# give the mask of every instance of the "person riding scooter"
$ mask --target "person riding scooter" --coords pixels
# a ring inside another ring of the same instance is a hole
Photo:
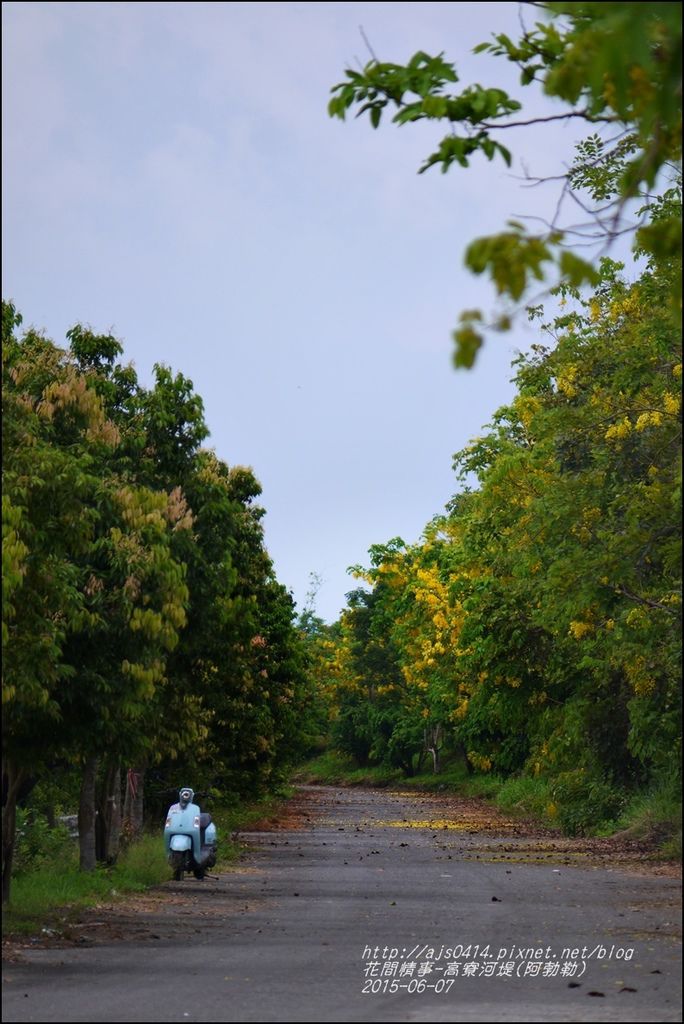
[[[171,806],[168,810],[164,832],[165,850],[176,881],[181,881],[185,871],[192,871],[196,879],[202,880],[207,869],[214,866],[216,862],[217,836],[216,829],[209,813],[202,813],[198,805],[193,803],[194,791],[188,787],[179,789],[179,802]]]

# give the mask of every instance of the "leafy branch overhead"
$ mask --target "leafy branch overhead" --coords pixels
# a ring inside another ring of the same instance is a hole
[[[500,140],[500,133],[523,126],[572,119],[595,126],[593,136],[579,143],[573,168],[557,176],[562,190],[553,220],[535,234],[519,223],[510,222],[505,232],[473,241],[465,251],[465,264],[473,273],[490,275],[499,296],[519,304],[536,280],[573,288],[598,282],[596,265],[570,251],[578,243],[595,247],[601,256],[619,234],[638,231],[634,246],[647,253],[668,260],[681,247],[681,224],[677,216],[652,224],[648,200],[633,222],[627,220],[627,203],[658,189],[665,169],[681,158],[681,3],[550,3],[529,5],[545,12],[549,21],[537,23],[516,42],[500,32],[474,50],[503,58],[519,66],[521,86],[535,85],[570,108],[547,117],[516,117],[523,105],[501,89],[472,84],[457,92],[453,88],[460,80],[454,63],[419,50],[405,66],[372,58],[362,70],[347,69],[345,81],[333,86],[328,114],[343,120],[354,108],[357,117],[367,114],[375,129],[386,115],[398,126],[422,120],[446,122],[449,130],[419,168],[419,174],[437,165],[444,174],[455,164],[466,169],[479,153],[490,161],[499,156],[510,167],[513,154]],[[484,338],[473,323],[485,324],[484,316],[468,311],[454,332],[456,366],[471,366]],[[583,210],[587,220],[580,224],[560,223],[568,199]],[[507,330],[511,322],[510,312],[486,324],[492,330]],[[681,307],[677,291],[673,312],[676,317]]]
[[[469,166],[468,157],[480,149],[490,161],[498,153],[510,167],[511,155],[506,148],[493,140],[483,122],[487,118],[495,119],[519,110],[521,105],[500,89],[471,86],[458,96],[443,95],[441,91],[446,83],[456,83],[458,79],[454,66],[445,62],[441,54],[433,58],[421,51],[414,56],[406,67],[391,63],[380,63],[373,60],[360,72],[349,70],[345,73],[351,81],[333,87],[338,94],[329,103],[329,113],[344,120],[347,110],[355,103],[362,103],[356,117],[368,112],[373,128],[379,127],[384,109],[392,103],[396,109],[392,122],[400,125],[423,119],[446,120],[453,124],[462,123],[464,135],[450,134],[443,139],[437,151],[429,156],[421,167],[419,174],[439,163],[444,174],[454,161],[465,167]]]

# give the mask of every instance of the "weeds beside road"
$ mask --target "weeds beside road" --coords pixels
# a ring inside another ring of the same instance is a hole
[[[170,871],[164,851],[162,821],[157,831],[148,833],[126,847],[113,867],[100,866],[93,873],[79,871],[77,842],[63,831],[42,829],[40,837],[30,844],[31,855],[17,861],[18,871],[13,879],[11,901],[3,914],[3,936],[31,933],[42,928],[58,929],[85,908],[111,901],[130,893],[140,892],[168,880]],[[235,862],[240,854],[240,844],[232,838],[237,830],[249,828],[279,812],[285,797],[292,791],[288,790],[255,802],[229,807],[212,808],[211,812],[219,833],[219,858],[217,870]]]

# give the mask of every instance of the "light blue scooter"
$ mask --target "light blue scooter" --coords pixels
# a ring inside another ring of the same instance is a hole
[[[194,792],[191,788],[184,788],[179,791],[179,802],[171,806],[168,810],[164,832],[165,850],[176,881],[182,881],[185,872],[192,871],[195,877],[200,880],[204,878],[206,870],[216,864],[217,832],[209,813],[202,813],[199,806],[193,802]]]

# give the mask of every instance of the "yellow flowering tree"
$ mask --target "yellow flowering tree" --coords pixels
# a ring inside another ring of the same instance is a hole
[[[604,259],[599,287],[587,301],[573,289],[562,290],[563,313],[540,330],[542,341],[517,361],[517,396],[495,414],[488,430],[454,457],[464,488],[414,546],[399,542],[371,547],[371,568],[358,571],[371,588],[341,621],[367,624],[346,647],[358,694],[370,685],[377,710],[381,698],[392,703],[392,730],[413,742],[414,755],[439,728],[449,753],[463,753],[477,771],[540,773],[553,782],[555,811],[567,829],[576,830],[617,814],[624,794],[679,770],[681,623],[681,535],[679,509],[681,490],[681,338],[666,302],[679,266],[651,260],[635,283],[623,282],[619,265]],[[370,752],[377,718],[361,715]],[[679,209],[679,195],[667,197],[668,216]],[[371,650],[384,652],[373,668]]]

